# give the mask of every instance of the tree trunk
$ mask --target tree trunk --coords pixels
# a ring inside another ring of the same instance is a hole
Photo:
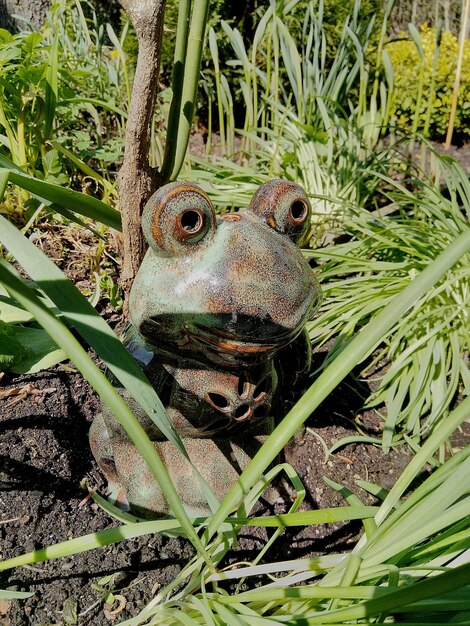
[[[43,23],[48,9],[50,8],[51,0],[0,0],[0,27],[10,30],[16,30],[17,25],[21,28],[25,22],[16,22],[12,15],[17,15],[21,16],[33,24],[34,27],[39,28]]]
[[[146,247],[140,225],[142,211],[145,204],[158,185],[158,172],[149,165],[148,156],[150,144],[151,123],[154,111],[157,92],[165,6],[165,0],[120,0],[121,5],[128,13],[135,29],[139,45],[138,57],[126,130],[124,160],[118,177],[119,199],[123,230],[123,262],[121,274],[121,286],[124,292],[126,301],[130,287],[142,260]]]
[[[35,28],[39,28],[43,25],[46,15],[52,4],[52,0],[0,0],[0,27],[12,31],[21,30],[25,25],[23,21],[13,18],[12,15],[17,15],[23,17],[33,24]],[[90,15],[92,10],[96,12],[99,23],[105,22],[111,22],[114,28],[119,28],[119,17],[120,11],[118,0],[91,0],[91,6],[84,4],[82,7],[86,16]]]

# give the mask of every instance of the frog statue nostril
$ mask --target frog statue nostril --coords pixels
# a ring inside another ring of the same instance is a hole
[[[268,394],[272,393],[272,379],[270,375],[268,375],[260,382],[258,384],[254,390],[253,397],[254,401],[258,403],[265,398]]]
[[[228,398],[224,395],[220,393],[211,391],[206,394],[205,399],[211,406],[218,410],[222,412],[226,412],[230,410],[230,402]]]
[[[244,421],[250,418],[252,414],[252,407],[245,403],[240,405],[235,409],[234,414],[234,420],[239,421]]]
[[[238,387],[237,391],[239,399],[247,399],[250,394],[250,389],[253,385],[247,381],[243,376],[241,376],[238,383]]]

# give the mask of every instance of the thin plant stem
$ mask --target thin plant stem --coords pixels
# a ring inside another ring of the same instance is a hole
[[[224,108],[222,99],[221,80],[221,76],[217,40],[214,30],[211,27],[209,34],[209,42],[212,59],[214,67],[214,74],[216,89],[217,105],[219,124],[219,132],[220,146],[224,154],[226,149],[225,130]],[[209,107],[209,112],[211,115],[211,111]],[[210,122],[209,127],[210,129]]]
[[[182,100],[186,60],[187,56],[188,38],[192,0],[181,0],[179,4],[174,59],[174,64],[172,74],[172,98],[168,118],[165,148],[165,154],[163,164],[161,170],[161,179],[163,183],[168,181],[172,170],[174,166]]]
[[[470,0],[466,0],[464,14],[462,19],[460,35],[459,52],[454,85],[450,115],[448,128],[444,147],[447,151],[451,144],[455,121],[456,112],[459,93],[460,81],[463,59],[465,42],[467,30],[467,26],[470,12]]]
[[[175,180],[179,173],[183,164],[189,140],[195,106],[204,39],[208,13],[209,0],[198,0],[193,7],[187,45],[187,52],[184,67],[184,76],[179,114],[178,132],[177,133],[173,166],[168,180]]]
[[[425,123],[423,133],[426,138],[429,133],[429,129],[431,121],[433,109],[434,109],[435,85],[437,71],[437,67],[439,58],[442,35],[442,21],[438,19],[436,26],[436,33],[431,80]]]

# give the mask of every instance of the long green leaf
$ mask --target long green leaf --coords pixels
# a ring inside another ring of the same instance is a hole
[[[58,53],[59,39],[57,33],[53,39],[50,52],[47,72],[45,92],[45,128],[44,133],[45,139],[49,139],[51,135],[56,112],[56,107],[58,91],[58,76],[59,72],[58,65]]]
[[[45,204],[55,203],[65,208],[90,218],[96,221],[101,222],[114,229],[120,231],[122,227],[120,214],[117,210],[110,206],[91,196],[77,192],[77,191],[34,178],[28,175],[11,171],[9,178],[10,182],[14,183],[32,194]]]
[[[345,599],[370,599],[387,593],[387,589],[373,586],[335,586],[331,587],[321,586],[303,586],[305,587],[259,589],[255,589],[231,596],[221,597],[217,599],[223,603],[232,604],[239,602],[268,602],[275,601],[288,602],[295,599],[332,598]]]
[[[66,107],[68,103],[87,104],[91,104],[98,107],[110,110],[119,115],[125,119],[127,115],[126,111],[116,106],[112,102],[108,102],[98,99],[94,98],[80,97],[75,98],[71,98],[66,100],[61,100],[58,105]]]
[[[157,481],[173,514],[177,517],[182,528],[191,542],[212,569],[212,563],[186,513],[180,498],[174,486],[167,469],[149,438],[131,410],[103,373],[87,354],[69,330],[41,301],[30,288],[11,271],[6,261],[0,260],[0,280],[15,299],[34,315],[35,319],[53,336],[55,341],[66,353],[82,374],[92,385],[139,450]]]
[[[187,149],[194,114],[202,55],[209,4],[209,0],[200,0],[193,3],[184,67],[184,75],[181,96],[181,106],[179,112],[179,122],[177,126],[177,137],[174,146],[174,151],[169,161],[172,167],[168,180],[175,180],[181,169]]]
[[[36,593],[34,592],[24,592],[18,591],[0,590],[0,599],[4,600],[25,599],[31,597]]]
[[[48,206],[53,203],[71,211],[85,216],[105,224],[116,230],[121,231],[121,219],[120,214],[117,210],[94,197],[35,178],[26,174],[5,156],[0,154],[0,176],[5,176],[7,171],[9,181],[28,191],[41,202]]]
[[[108,529],[66,541],[8,559],[0,562],[0,571],[4,571],[12,568],[77,554],[129,539],[135,538],[143,535],[172,530],[177,530],[180,526],[178,520],[169,519],[167,520],[146,521]]]
[[[90,167],[89,165],[77,157],[59,142],[54,140],[50,140],[49,143],[51,145],[57,150],[63,154],[77,167],[87,175],[99,181],[103,186],[108,194],[112,193],[114,188],[113,184],[112,184],[101,175]]]
[[[387,335],[399,318],[424,294],[470,249],[470,228],[458,237],[400,293],[394,297],[387,307],[359,332],[346,346],[332,364],[328,366],[281,422],[245,469],[212,518],[206,532],[210,536],[217,530],[222,522],[255,482],[298,429],[316,408],[353,368],[367,357]]]
[[[180,0],[178,10],[178,21],[177,25],[174,58],[174,62],[172,74],[172,98],[168,115],[165,149],[165,155],[161,170],[162,181],[168,180],[174,166],[177,148],[178,135],[181,115],[185,68],[187,60],[188,39],[191,9],[192,0]]]
[[[368,519],[373,517],[377,512],[377,507],[361,505],[356,506],[342,507],[338,507],[313,511],[305,511],[286,514],[249,518],[231,517],[230,521],[238,525],[244,525],[266,527],[283,527],[300,526],[316,524],[322,524],[355,519]]]

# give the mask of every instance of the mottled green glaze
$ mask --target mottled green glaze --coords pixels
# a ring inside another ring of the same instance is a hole
[[[259,434],[265,432],[267,418],[282,414],[292,397],[292,390],[310,363],[310,346],[303,327],[317,309],[321,300],[320,289],[312,271],[296,244],[306,236],[310,226],[311,210],[308,198],[300,187],[288,181],[273,180],[259,188],[247,209],[217,217],[209,199],[201,189],[189,183],[177,182],[164,186],[152,196],[144,210],[142,225],[149,248],[131,290],[129,309],[131,326],[125,339],[129,349],[141,363],[167,408],[170,418],[182,437],[198,470],[212,468],[208,480],[218,494],[222,497],[259,444]],[[105,411],[94,423],[91,434],[92,448],[118,500],[147,515],[160,515],[168,512],[160,492],[135,449],[110,414]],[[168,459],[168,465],[190,514],[208,513],[199,489],[188,474],[188,467],[173,449],[136,405],[130,401],[161,455]],[[279,377],[282,388],[289,391],[282,399],[276,392]]]

